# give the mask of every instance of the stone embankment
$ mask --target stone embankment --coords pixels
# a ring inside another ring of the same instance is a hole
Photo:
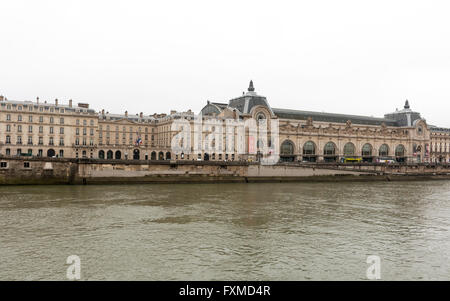
[[[434,164],[374,164],[368,163],[350,164],[328,163],[282,163],[274,165],[260,165],[256,163],[242,162],[190,161],[140,161],[118,160],[80,159],[71,159],[7,157],[0,157],[0,185],[51,184],[116,184],[139,183],[207,183],[230,182],[242,183],[263,182],[338,181],[388,181],[450,179],[450,165]]]

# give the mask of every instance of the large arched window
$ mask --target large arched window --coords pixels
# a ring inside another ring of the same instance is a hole
[[[303,155],[315,155],[316,151],[316,149],[315,144],[311,141],[309,141],[305,143],[303,147]]]
[[[107,159],[113,159],[113,151],[111,150],[110,149],[107,153]]]
[[[344,145],[344,151],[343,149],[344,156],[354,156],[355,154],[355,147],[353,143],[349,142]]]
[[[324,147],[324,155],[335,155],[336,153],[336,145],[332,142],[328,142]]]
[[[404,157],[406,152],[404,146],[400,144],[400,145],[397,146],[395,150],[395,156],[398,157]]]
[[[121,159],[121,152],[120,151],[116,151],[115,154],[115,159]]]
[[[366,143],[362,148],[362,156],[364,157],[368,157],[372,156],[372,145],[368,143]]]
[[[280,150],[280,154],[283,155],[293,155],[294,153],[294,146],[293,142],[289,140],[285,140],[282,144]]]
[[[105,152],[102,150],[100,150],[98,154],[99,159],[104,159],[105,157]]]
[[[389,154],[389,149],[388,145],[384,144],[379,148],[379,156],[388,156]]]
[[[151,154],[151,160],[156,160],[156,153],[154,150]]]
[[[286,140],[281,144],[280,149],[280,161],[285,162],[293,162],[295,159],[294,153],[295,147],[293,142],[289,140]]]

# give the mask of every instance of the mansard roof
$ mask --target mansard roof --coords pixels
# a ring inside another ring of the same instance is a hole
[[[58,105],[51,103],[44,102],[38,103],[30,101],[5,100],[0,103],[5,104],[10,104],[14,106],[20,105],[24,106],[45,107],[61,108],[68,112],[76,112],[77,110],[83,112],[94,114],[96,113],[94,109],[87,108],[85,107],[81,107],[77,105],[71,106],[63,104],[58,104]]]
[[[432,132],[449,133],[450,133],[450,128],[445,128],[434,126],[429,126],[430,131]]]
[[[231,99],[228,104],[224,103],[208,102],[206,106],[200,111],[204,115],[218,114],[226,108],[235,109],[242,114],[250,114],[251,110],[256,106],[265,106],[273,115],[273,111],[267,101],[266,97],[259,95],[255,92],[255,89],[251,80],[247,92],[241,96],[236,98]]]
[[[283,119],[306,120],[310,117],[315,121],[323,122],[346,123],[349,119],[353,124],[372,125],[382,125],[383,123],[387,126],[398,126],[397,121],[392,119],[372,117],[354,115],[342,114],[319,112],[305,111],[299,110],[281,109],[277,108],[273,108],[273,111],[276,116]]]

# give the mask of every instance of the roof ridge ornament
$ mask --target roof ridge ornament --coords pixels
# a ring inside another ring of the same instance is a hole
[[[404,106],[404,109],[410,109],[409,101],[407,99]]]
[[[253,81],[251,79],[248,90],[250,92],[254,92],[254,90],[255,90],[253,85]]]

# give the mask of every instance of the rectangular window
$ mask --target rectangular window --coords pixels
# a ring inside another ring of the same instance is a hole
[[[30,162],[24,162],[24,168],[30,168]]]
[[[8,166],[7,162],[0,162],[0,168],[7,168]]]

